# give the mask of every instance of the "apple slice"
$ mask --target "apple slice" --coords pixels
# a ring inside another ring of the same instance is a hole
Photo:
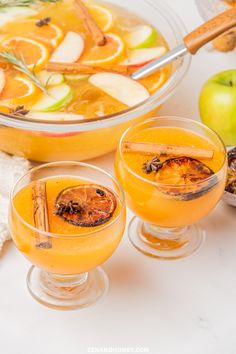
[[[67,32],[63,40],[53,53],[50,59],[51,63],[52,62],[73,63],[77,61],[81,56],[84,50],[84,41],[83,37],[79,34],[74,32]]]
[[[43,94],[37,103],[33,105],[32,110],[32,111],[47,112],[53,112],[58,110],[62,108],[68,104],[71,101],[72,97],[72,92],[71,87],[65,84],[61,85],[55,86],[48,89],[48,93],[47,94]]]
[[[121,65],[136,66],[142,66],[150,62],[151,61],[156,59],[165,54],[167,50],[165,46],[158,46],[160,47],[156,47],[141,49],[137,49],[130,51],[128,55],[128,59],[127,59],[121,63]]]
[[[146,100],[150,95],[146,88],[141,84],[132,79],[125,76],[119,74],[107,73],[99,73],[93,75],[89,78],[89,82],[96,87],[100,89],[115,99],[127,105],[127,106],[132,107]]]
[[[155,29],[151,26],[147,25],[141,25],[133,28],[129,33],[125,35],[124,40],[129,49],[136,49],[152,47],[155,43],[157,37],[157,33]]]
[[[48,72],[45,70],[44,70],[37,74],[37,75],[39,79],[44,86],[53,86],[62,84],[65,80],[64,75],[59,73],[56,73]]]
[[[0,94],[1,94],[5,86],[6,80],[5,73],[3,69],[1,67],[0,69]]]
[[[35,111],[31,112],[31,110],[27,115],[28,118],[43,121],[43,120],[52,121],[67,121],[80,120],[84,119],[84,116],[82,115],[75,114],[71,113],[59,112],[41,112]]]
[[[65,76],[66,80],[73,81],[79,81],[87,79],[90,75],[84,74],[66,74]]]

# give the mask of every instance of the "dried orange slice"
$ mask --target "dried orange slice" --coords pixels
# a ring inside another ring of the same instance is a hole
[[[86,50],[82,58],[82,63],[86,65],[107,64],[116,62],[121,61],[123,57],[125,52],[125,46],[123,40],[117,35],[110,33],[106,35],[107,43],[103,46],[96,46],[86,49]]]
[[[56,214],[61,217],[66,221],[77,226],[90,227],[101,225],[107,222],[112,216],[116,208],[117,204],[115,195],[108,189],[102,186],[98,185],[91,184],[89,185],[81,185],[65,189],[57,197],[55,206],[56,210]]]
[[[86,4],[91,14],[100,28],[101,28],[103,32],[109,31],[111,28],[113,24],[113,17],[111,12],[104,7],[96,4]]]
[[[1,105],[2,104],[23,104],[28,102],[34,98],[38,93],[38,90],[31,81],[25,78],[20,76],[14,77],[8,76],[3,90],[0,96]]]
[[[46,62],[49,58],[49,53],[47,48],[41,43],[32,39],[24,37],[18,36],[12,36],[14,37],[9,37],[2,42],[1,45],[6,49],[14,51],[15,54],[20,58],[24,58],[25,62],[30,70],[34,68],[37,69],[42,67]]]
[[[40,19],[24,19],[24,21],[17,22],[15,23],[11,23],[11,26],[6,27],[6,32],[8,35],[12,35],[12,36],[16,34],[19,36],[29,37],[33,39],[37,39],[46,43],[48,43],[55,47],[59,44],[62,39],[64,35],[62,29],[57,25],[50,22],[47,24],[43,26],[36,26]]]
[[[164,71],[162,70],[161,70],[145,78],[139,80],[139,82],[145,86],[148,90],[150,94],[154,93],[155,92],[163,85],[167,78],[167,77]]]
[[[158,187],[161,191],[165,193],[173,196],[177,196],[181,199],[186,200],[194,199],[202,195],[211,189],[216,182],[216,179],[214,179],[213,183],[207,180],[210,177],[215,174],[210,168],[199,160],[188,157],[182,156],[184,157],[174,158],[166,160],[158,170],[155,177],[155,181],[158,183],[163,184],[163,187]]]

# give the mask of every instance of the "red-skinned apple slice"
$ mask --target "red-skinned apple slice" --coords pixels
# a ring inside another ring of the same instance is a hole
[[[59,121],[63,122],[67,121],[80,120],[84,119],[84,116],[77,114],[68,113],[64,112],[34,112],[30,111],[27,115],[28,118],[35,120],[44,121],[44,120],[51,121]],[[45,132],[35,133],[35,132],[32,134],[46,137],[57,138],[62,138],[74,136],[80,134],[80,132],[68,132],[64,133],[56,132]]]
[[[100,73],[92,75],[89,79],[90,83],[115,99],[125,104],[130,107],[132,107],[144,101],[150,97],[148,90],[141,84],[130,78],[119,74],[107,73]]]
[[[138,49],[130,51],[126,60],[121,63],[121,65],[136,66],[142,66],[160,57],[166,53],[166,47],[162,46],[158,46],[160,47],[155,47],[142,49]]]
[[[63,40],[53,53],[50,59],[51,62],[55,62],[72,63],[76,62],[81,56],[84,50],[84,41],[83,37],[79,34],[75,32],[68,32],[65,36]]]

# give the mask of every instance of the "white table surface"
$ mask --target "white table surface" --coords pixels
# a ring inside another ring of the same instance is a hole
[[[150,353],[165,354],[236,354],[236,210],[221,203],[201,224],[207,231],[207,240],[198,253],[181,261],[169,262],[160,262],[141,255],[130,245],[126,233],[120,246],[111,259],[103,265],[110,278],[110,288],[106,297],[92,307],[79,311],[63,312],[47,309],[33,300],[26,289],[25,278],[30,264],[17,251],[11,242],[6,245],[0,261],[0,354],[71,354],[86,353],[91,346],[98,350],[111,347],[120,350],[128,348],[146,347]],[[221,54],[203,49],[193,60],[190,71],[173,98],[169,100],[161,110],[161,115],[173,114],[198,119],[198,97],[201,86],[210,75],[226,69],[235,68],[235,53]],[[188,29],[191,30],[201,22],[193,0],[166,0],[183,19]],[[92,162],[112,172],[113,154]],[[132,214],[128,213],[128,221]]]

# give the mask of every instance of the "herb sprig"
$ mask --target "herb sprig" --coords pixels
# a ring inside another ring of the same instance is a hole
[[[23,7],[30,6],[30,5],[35,3],[39,1],[39,2],[48,3],[55,3],[59,1],[61,0],[58,0],[23,0],[0,0],[0,10],[1,8],[14,7]]]
[[[28,67],[22,54],[20,59],[16,54],[15,54],[11,52],[1,52],[0,54],[0,58],[9,63],[12,64],[15,69],[23,73],[29,77],[37,87],[45,93],[47,94],[47,92],[46,88],[41,82],[37,76],[34,71],[30,71]]]
[[[32,0],[0,0],[0,8],[12,7],[23,6],[30,6],[32,4]]]

